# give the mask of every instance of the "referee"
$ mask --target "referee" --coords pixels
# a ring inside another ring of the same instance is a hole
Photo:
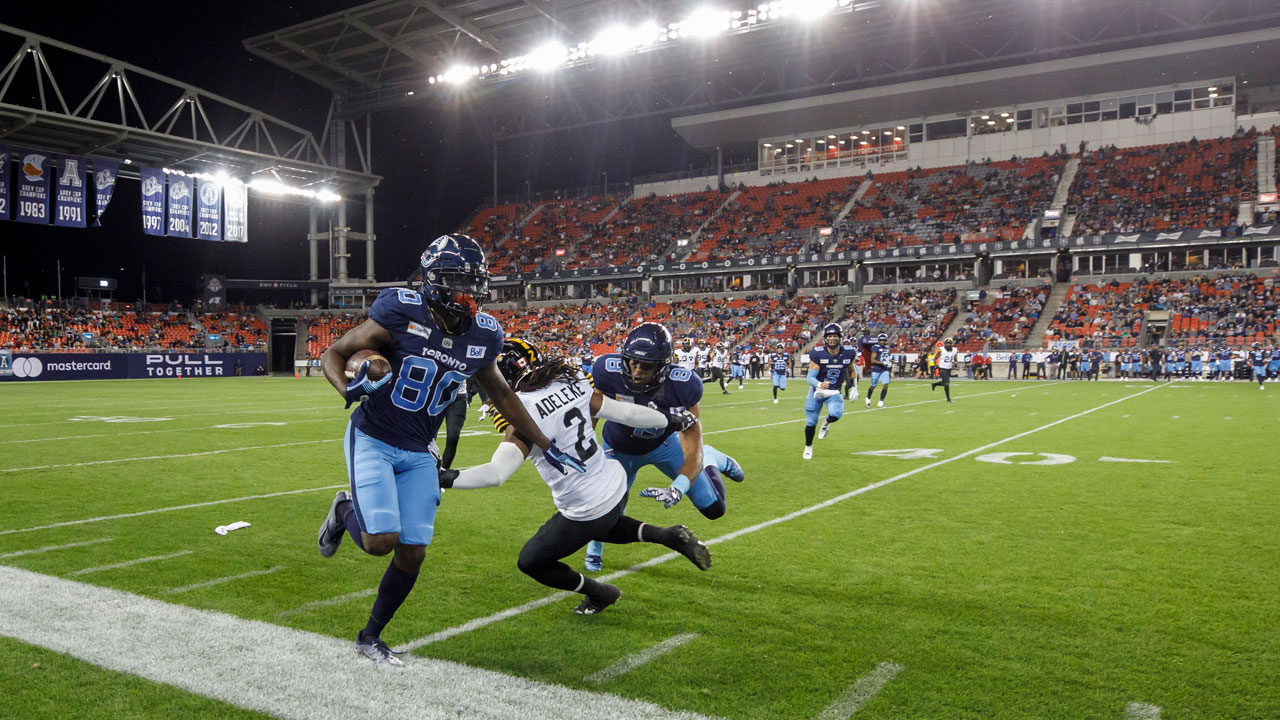
[[[936,355],[936,365],[939,377],[938,381],[931,383],[931,389],[935,390],[940,384],[944,389],[948,403],[953,403],[950,395],[950,380],[955,364],[957,352],[953,345],[953,338],[946,338],[942,349]]]

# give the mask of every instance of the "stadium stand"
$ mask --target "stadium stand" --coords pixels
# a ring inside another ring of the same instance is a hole
[[[808,239],[808,232],[811,228],[832,225],[838,212],[854,193],[861,179],[837,178],[793,183],[772,183],[766,186],[742,188],[732,202],[710,223],[701,236],[699,245],[688,257],[688,261],[719,260],[736,257],[798,253]]]
[[[83,307],[25,302],[18,307],[0,310],[0,348],[29,352],[153,351],[196,351],[229,345],[233,348],[260,351],[266,348],[266,325],[261,319],[244,311],[210,314],[194,314],[181,309],[155,310],[136,310],[117,303],[100,310]],[[211,333],[223,336],[215,343],[207,338]]]
[[[302,318],[299,322],[307,324],[308,355],[309,359],[319,359],[323,353],[333,342],[365,319],[362,314],[350,313],[326,314]]]
[[[956,290],[949,289],[895,289],[878,293],[860,302],[850,302],[845,309],[845,322],[855,329],[863,329],[870,334],[887,333],[896,350],[914,352],[926,347],[932,347],[940,338],[942,332],[954,318],[957,312],[955,305]]]
[[[1058,339],[1099,341],[1110,347],[1136,347],[1141,331],[1142,323],[1148,304],[1140,290],[1145,283],[1141,281],[1131,283],[1114,280],[1103,284],[1073,284],[1051,321],[1045,336],[1045,344]]]
[[[1050,285],[1030,286],[1020,286],[1006,284],[993,293],[994,297],[987,303],[974,305],[967,314],[964,324],[952,334],[957,347],[963,352],[977,352],[987,349],[987,343],[1003,343],[1009,345],[1023,345],[1037,323],[1051,290]]]
[[[1254,342],[1274,342],[1280,314],[1277,309],[1280,297],[1273,278],[1261,278],[1249,273],[1234,273],[1210,278],[1170,279],[1153,281],[1141,291],[1140,296],[1153,306],[1169,310],[1171,314],[1168,338],[1172,341],[1197,343],[1211,342],[1244,347]]]
[[[655,195],[630,200],[621,206],[616,214],[590,232],[573,252],[573,257],[566,265],[568,269],[644,264],[654,263],[667,258],[666,251],[676,239],[690,237],[722,204],[728,194],[717,191],[706,191],[694,193],[661,196]]]

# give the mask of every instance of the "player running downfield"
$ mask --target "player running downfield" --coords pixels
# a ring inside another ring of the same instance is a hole
[[[936,391],[938,386],[943,386],[948,404],[953,402],[950,395],[951,374],[955,367],[957,351],[953,345],[953,339],[948,337],[944,339],[943,349],[939,350],[936,358],[939,380],[931,384],[931,389]]]
[[[736,461],[703,442],[701,423],[683,430],[639,428],[611,419],[604,424],[602,435],[606,456],[617,460],[625,470],[629,490],[642,467],[653,466],[673,481],[669,487],[647,487],[640,493],[673,508],[686,494],[697,509],[710,520],[720,517],[726,512],[726,496],[722,475],[740,483],[745,475]],[[671,364],[672,346],[670,334],[662,324],[648,322],[631,329],[618,352],[597,358],[593,374],[596,395],[655,408],[669,414],[688,411],[698,418],[703,391],[703,382],[690,371]],[[603,567],[603,544],[594,540],[588,547],[585,567],[595,572]]]
[[[787,383],[787,363],[788,357],[784,347],[783,343],[778,343],[776,347],[776,352],[769,355],[769,363],[771,371],[774,404],[778,404],[778,394],[779,390],[785,391]]]
[[[891,378],[892,349],[888,342],[889,338],[886,333],[880,333],[875,344],[870,347],[869,359],[871,372],[871,380],[866,399],[866,407],[871,408],[871,397],[876,387],[880,385],[881,391],[877,406],[883,408]]]
[[[844,409],[844,397],[842,393],[842,386],[856,359],[856,350],[843,346],[841,326],[831,322],[823,329],[823,342],[809,352],[810,363],[807,379],[810,386],[805,403],[806,424],[805,429],[805,445],[802,456],[806,460],[812,458],[815,430],[822,407],[826,405],[826,414],[817,433],[818,439],[825,439],[832,424],[842,417]]]
[[[676,431],[688,429],[699,421],[688,410],[669,415],[641,405],[617,401],[596,393],[579,369],[559,358],[545,358],[537,347],[521,339],[506,339],[498,364],[501,373],[530,415],[553,441],[574,449],[587,468],[584,473],[565,475],[546,462],[542,452],[525,441],[512,425],[506,425],[505,436],[488,463],[460,471],[452,470],[441,472],[441,487],[467,489],[501,486],[527,458],[531,459],[542,480],[550,487],[556,511],[522,547],[516,564],[523,573],[547,586],[584,595],[574,612],[585,615],[596,614],[617,601],[622,593],[618,587],[585,577],[561,561],[593,540],[619,544],[642,542],[661,544],[683,555],[702,571],[710,568],[710,550],[684,525],[665,527],[643,523],[624,514],[627,490],[626,473],[621,464],[601,451],[592,425],[597,418],[641,429]]]
[[[743,389],[743,383],[745,375],[745,367],[749,362],[749,355],[745,349],[741,349],[734,351],[731,350],[732,360],[730,381],[736,379],[738,383],[738,389]]]
[[[1265,389],[1265,382],[1267,375],[1266,367],[1270,359],[1270,353],[1264,349],[1260,342],[1253,342],[1251,348],[1248,353],[1248,357],[1251,364],[1254,379],[1258,382],[1260,391]]]
[[[394,555],[380,582],[367,625],[357,635],[356,650],[380,665],[403,665],[380,636],[415,584],[427,545],[431,543],[440,492],[436,458],[432,448],[443,414],[472,375],[496,408],[505,414],[528,443],[539,448],[549,465],[558,471],[586,469],[578,459],[562,452],[542,433],[495,367],[503,342],[503,330],[494,318],[477,310],[487,295],[488,272],[483,251],[472,237],[452,233],[436,239],[421,256],[419,287],[383,289],[369,309],[369,318],[330,346],[321,358],[324,375],[350,405],[359,402],[348,423],[344,444],[350,489],[337,492],[317,536],[321,556],[334,556],[345,532],[362,551],[374,556]],[[349,382],[346,376],[348,357],[363,349],[375,349],[389,362],[392,371],[376,380],[369,377],[371,359],[366,359]]]

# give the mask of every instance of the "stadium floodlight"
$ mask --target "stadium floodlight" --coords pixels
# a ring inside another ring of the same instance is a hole
[[[763,147],[770,148],[768,147],[772,147],[772,144],[770,143],[763,143]]]
[[[440,76],[443,82],[454,84],[462,84],[471,78],[472,74],[470,69],[461,65],[456,65],[451,67]]]
[[[662,29],[652,22],[645,22],[635,27],[618,24],[608,26],[597,35],[588,45],[589,54],[618,55],[657,43],[662,34]]]
[[[567,61],[568,51],[564,46],[554,42],[550,42],[537,47],[525,56],[526,63],[530,67],[537,70],[551,70],[563,65]]]
[[[990,115],[985,114],[980,116],[980,119],[984,120],[988,120],[990,119]]]
[[[682,21],[679,24],[678,30],[681,35],[697,38],[710,38],[728,30],[730,26],[731,19],[729,11],[708,7],[704,7],[696,10]]]
[[[802,21],[811,21],[819,18],[837,6],[835,0],[785,0],[782,4],[781,13],[793,16]]]

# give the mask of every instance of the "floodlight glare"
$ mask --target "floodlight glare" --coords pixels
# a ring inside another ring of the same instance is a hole
[[[461,84],[467,81],[471,76],[471,72],[469,68],[460,65],[456,65],[446,70],[441,77],[444,82],[452,84]]]
[[[817,19],[834,8],[836,4],[834,0],[789,0],[783,4],[783,11],[792,15],[802,21],[809,21]]]
[[[716,9],[708,7],[703,7],[695,11],[679,24],[679,30],[682,34],[698,38],[708,38],[719,34],[728,29],[730,17],[728,12],[722,9]]]
[[[562,45],[552,42],[538,47],[527,54],[526,61],[530,67],[539,70],[550,70],[564,64],[567,58],[567,49]]]

